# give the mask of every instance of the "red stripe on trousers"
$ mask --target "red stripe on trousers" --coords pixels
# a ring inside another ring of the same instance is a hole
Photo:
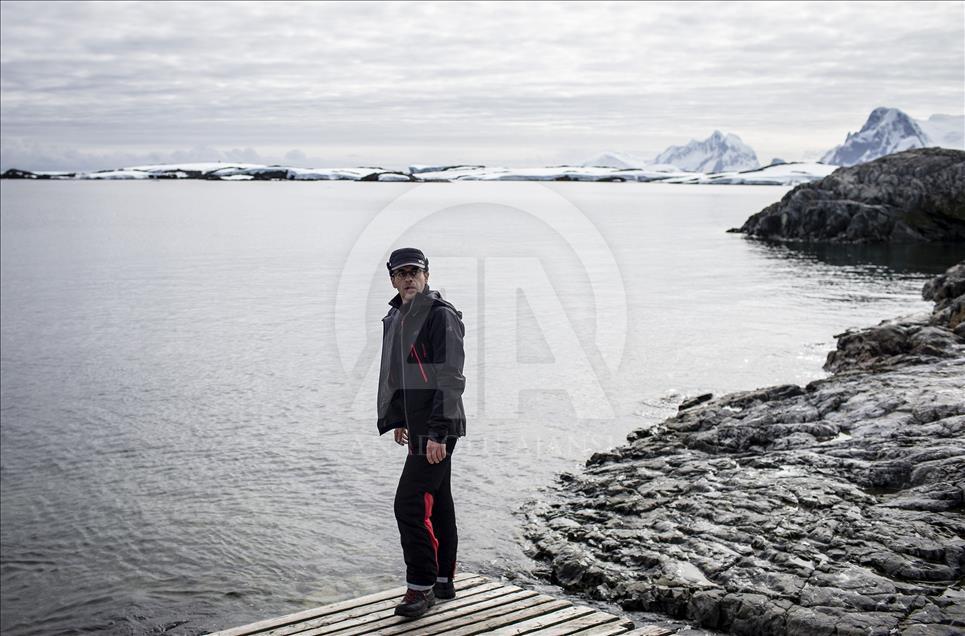
[[[424,495],[424,505],[425,509],[424,524],[427,530],[434,551],[436,562],[436,567],[438,572],[438,549],[439,543],[434,533],[431,518],[432,508],[434,500],[432,494],[426,492]]]

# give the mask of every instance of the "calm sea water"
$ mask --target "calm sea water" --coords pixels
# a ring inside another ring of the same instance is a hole
[[[392,294],[381,263],[392,247],[417,244],[431,257],[431,283],[466,312],[468,435],[456,450],[453,467],[462,570],[524,576],[531,566],[520,549],[517,512],[562,470],[576,470],[592,452],[619,444],[628,431],[669,416],[682,396],[820,379],[834,333],[929,308],[920,298],[921,284],[956,258],[948,249],[846,248],[807,250],[767,246],[724,231],[784,195],[786,188],[557,183],[391,184],[370,183],[4,182],[2,192],[2,427],[2,630],[5,634],[166,631],[194,633],[228,627],[400,584],[403,567],[391,504],[404,450],[375,433],[373,374],[385,305]]]

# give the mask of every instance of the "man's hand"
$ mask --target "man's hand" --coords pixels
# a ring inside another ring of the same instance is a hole
[[[430,464],[438,463],[445,459],[446,455],[446,445],[443,443],[439,443],[432,440],[427,441],[426,455],[427,459]]]
[[[396,443],[400,445],[408,445],[408,433],[407,428],[401,427],[394,429],[394,438]]]

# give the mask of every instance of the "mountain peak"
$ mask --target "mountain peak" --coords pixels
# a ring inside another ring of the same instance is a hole
[[[672,164],[684,170],[709,173],[733,170],[750,170],[760,167],[756,154],[752,148],[742,142],[740,138],[736,135],[715,130],[708,138],[702,141],[692,140],[685,146],[671,146],[654,159],[655,164]]]
[[[873,109],[869,116],[868,122],[876,122],[882,119],[889,114],[897,114],[907,116],[902,111],[893,108],[880,106]]]
[[[849,133],[844,143],[827,152],[820,160],[824,163],[843,166],[850,166],[869,161],[885,155],[905,150],[933,145],[916,121],[897,108],[877,107],[872,111],[859,132],[854,134]]]
[[[581,165],[584,167],[605,167],[621,169],[637,169],[643,167],[648,163],[644,160],[631,154],[612,151],[605,151],[585,161]]]

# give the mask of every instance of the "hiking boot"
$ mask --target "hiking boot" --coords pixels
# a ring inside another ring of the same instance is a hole
[[[395,615],[413,618],[416,618],[423,615],[434,605],[435,597],[432,589],[423,591],[408,588],[401,602],[395,609]]]
[[[433,591],[435,598],[442,599],[451,599],[455,598],[455,591],[454,584],[451,580],[447,582],[437,582],[434,584]]]

